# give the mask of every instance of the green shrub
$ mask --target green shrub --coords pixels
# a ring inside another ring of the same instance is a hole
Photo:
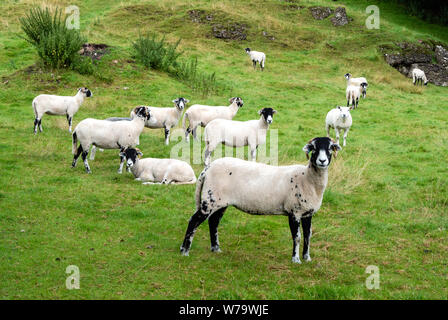
[[[166,44],[164,36],[160,41],[155,35],[145,37],[141,36],[132,44],[135,51],[135,58],[146,67],[167,72],[172,72],[172,69],[178,66],[177,59],[183,52],[177,52],[177,48],[180,42],[180,38],[174,45]]]
[[[176,69],[175,76],[182,81],[189,85],[193,90],[201,92],[202,94],[206,96],[209,94],[217,91],[219,87],[216,80],[216,73],[207,74],[198,70],[198,62],[197,58],[192,58],[184,62],[181,62]]]
[[[27,37],[24,38],[35,47],[39,56],[45,64],[54,68],[70,68],[82,70],[86,73],[92,73],[94,69],[87,67],[85,60],[78,56],[78,52],[86,40],[77,29],[68,29],[65,24],[65,17],[62,16],[61,10],[56,9],[52,15],[48,8],[44,9],[39,7],[31,9],[25,17],[20,19],[21,27]]]

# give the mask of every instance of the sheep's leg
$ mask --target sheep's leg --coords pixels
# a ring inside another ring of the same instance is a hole
[[[253,64],[254,71],[255,69],[256,71],[256,64],[257,64],[256,60],[252,60]]]
[[[88,152],[89,152],[87,148],[87,151],[83,151],[82,153],[82,157],[85,167],[87,173],[90,174],[91,172],[91,170],[88,163],[87,158]]]
[[[39,131],[42,132],[43,132],[42,125],[42,119],[40,118],[38,123],[39,127]]]
[[[190,127],[188,127],[185,132],[185,138],[186,142],[189,142],[189,136],[191,132],[191,131]]]
[[[345,128],[344,130],[343,141],[343,145],[345,148],[346,144],[346,138],[348,134],[349,130],[349,128]]]
[[[201,210],[199,210],[195,212],[195,213],[190,219],[185,236],[183,243],[180,249],[182,255],[187,256],[189,255],[189,252],[195,232],[199,225],[207,219],[208,215],[201,212]]]
[[[37,130],[39,123],[40,119],[39,121],[39,118],[36,117],[34,121],[34,134],[37,134]]]
[[[251,161],[256,161],[256,155],[257,149],[255,148],[252,149],[251,147]]]
[[[94,160],[96,153],[97,149],[95,145],[93,145],[91,149],[90,158],[89,156],[90,160]]]
[[[340,139],[339,129],[335,126],[334,130],[335,130],[336,137],[337,141],[337,144],[339,144],[339,137]]]
[[[165,127],[164,129],[165,135],[165,145],[169,145],[169,138],[170,132],[170,128]]]
[[[309,262],[311,259],[309,252],[310,239],[312,235],[311,223],[312,217],[312,216],[308,217],[301,218],[303,232],[304,240],[303,251],[303,255],[302,255],[304,260]]]
[[[358,106],[359,98],[356,98],[355,107],[356,109]]]
[[[292,236],[293,243],[292,262],[295,263],[301,263],[300,259],[299,250],[301,237],[300,228],[300,220],[297,219],[294,214],[290,214],[289,217],[289,224]]]
[[[197,131],[198,125],[193,128],[192,133],[194,139],[197,140]]]
[[[331,126],[327,125],[326,126],[327,137],[330,137],[330,127]]]
[[[71,134],[72,130],[72,116],[71,116],[67,114],[66,116],[68,123],[69,127],[69,131]]]
[[[225,207],[216,211],[210,216],[208,220],[209,226],[211,245],[211,251],[214,252],[221,252],[220,245],[219,247],[218,230],[218,226],[223,215],[227,207]]]
[[[125,157],[120,155],[120,164],[119,168],[117,172],[119,173],[117,174],[121,174],[122,172],[123,166],[125,161]]]
[[[76,167],[77,161],[79,157],[83,151],[83,149],[81,145],[80,144],[77,150],[77,152],[74,156],[72,164],[72,168]]]
[[[210,144],[206,142],[206,145],[204,155],[204,162],[205,166],[208,166],[210,163],[211,157],[211,153],[214,151],[212,150],[214,149],[210,148]]]

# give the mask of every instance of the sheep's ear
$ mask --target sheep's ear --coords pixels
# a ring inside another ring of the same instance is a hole
[[[120,157],[126,157],[124,150],[123,152],[122,150],[119,154]]]
[[[341,111],[342,111],[341,106],[337,106],[337,108]]]
[[[276,114],[277,112],[277,110],[273,109],[273,114]]]
[[[302,150],[305,152],[307,159],[309,159],[309,153],[313,151],[315,149],[314,144],[314,139],[311,140],[304,146]]]
[[[177,104],[179,100],[180,99],[176,99],[172,100],[173,103]]]
[[[337,156],[337,152],[341,150],[342,150],[341,146],[332,139],[331,138],[331,143],[330,148],[333,152],[334,157],[336,158]]]
[[[259,113],[257,114],[262,115],[262,113],[264,109],[265,108],[261,109],[257,112]]]
[[[185,102],[185,103],[189,103],[191,101],[189,100],[184,98]]]
[[[230,101],[228,102],[233,103],[236,98],[237,97],[234,97],[228,100]]]
[[[140,157],[144,155],[143,154],[140,149],[136,148],[135,149],[136,151],[138,156]]]

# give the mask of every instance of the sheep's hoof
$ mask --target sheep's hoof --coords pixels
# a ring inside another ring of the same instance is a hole
[[[304,255],[303,258],[303,260],[307,262],[311,262],[312,260],[310,256],[311,255],[306,254],[308,255]]]
[[[215,246],[211,246],[211,251],[214,252],[218,252],[216,253],[222,252],[219,246],[217,245]]]
[[[122,170],[118,170],[117,172],[118,174],[122,174]]]
[[[189,250],[184,249],[186,248],[181,248],[180,252],[182,256],[189,256]]]
[[[87,174],[91,174],[92,172],[89,170],[86,171]]]
[[[292,262],[294,263],[301,264],[301,261],[299,257],[294,256],[293,258],[292,256]]]

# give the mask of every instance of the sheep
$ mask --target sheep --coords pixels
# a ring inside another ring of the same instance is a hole
[[[339,131],[344,129],[343,142],[343,146],[346,146],[346,138],[352,124],[352,118],[350,112],[350,108],[346,107],[338,106],[327,113],[326,120],[326,127],[327,137],[330,137],[330,128],[334,128],[336,136],[336,143],[340,144],[339,143]]]
[[[427,85],[428,81],[425,74],[423,70],[416,68],[415,67],[412,71],[413,83],[415,85],[417,85],[420,80],[420,85]]]
[[[185,112],[182,123],[183,123],[183,128],[185,131],[185,138],[188,143],[189,139],[190,132],[196,140],[196,130],[199,125],[204,127],[211,121],[215,119],[224,119],[231,120],[236,114],[239,108],[243,106],[243,100],[239,97],[234,97],[229,100],[230,104],[229,106],[215,106],[201,105],[197,104],[193,105]],[[186,129],[186,122],[187,118],[189,121],[189,125]]]
[[[172,101],[174,104],[174,108],[164,108],[150,107],[153,114],[157,120],[156,124],[149,121],[146,122],[145,126],[152,129],[157,128],[164,128],[165,136],[165,145],[169,144],[170,129],[177,125],[184,109],[189,100],[182,97],[180,97]],[[134,116],[131,112],[131,118]]]
[[[147,181],[142,184],[152,184],[156,183],[165,184],[196,184],[196,176],[191,166],[184,161],[173,159],[164,159],[148,158],[140,159],[138,158],[144,154],[139,150],[134,148],[126,148],[124,151],[120,152],[120,157],[126,158],[127,167],[130,168],[137,181]]]
[[[347,108],[351,103],[353,109],[357,108],[360,96],[366,90],[367,84],[363,82],[360,86],[356,85],[348,85],[346,89]]]
[[[346,78],[347,82],[347,86],[352,85],[362,86],[360,85],[363,83],[365,83],[365,87],[362,88],[362,97],[365,98],[366,96],[366,92],[368,85],[368,83],[365,77],[352,78],[352,75],[349,73],[347,73],[343,76]]]
[[[259,120],[239,121],[220,119],[216,119],[210,122],[205,128],[205,166],[209,165],[211,154],[220,143],[233,147],[240,147],[248,145],[251,153],[251,160],[256,162],[256,152],[258,145],[266,143],[266,136],[269,126],[273,121],[273,116],[277,111],[271,108],[263,108],[257,113],[261,116]]]
[[[76,113],[83,102],[85,97],[89,97],[93,96],[92,92],[88,88],[83,87],[78,89],[76,96],[62,96],[43,94],[37,96],[33,99],[32,104],[35,116],[34,125],[34,134],[37,134],[37,129],[39,126],[39,131],[42,132],[42,118],[44,114],[55,115],[66,115],[67,120],[69,125],[69,132],[71,132],[72,126],[72,121],[73,117]]]
[[[82,120],[76,127],[72,135],[72,152],[74,156],[72,164],[72,168],[76,166],[78,158],[81,154],[87,174],[91,172],[87,159],[88,152],[91,145],[105,149],[118,149],[123,150],[128,147],[134,147],[138,144],[139,136],[143,130],[146,120],[150,119],[152,115],[149,109],[143,106],[135,107],[135,117],[130,121],[114,121],[100,120],[89,118]],[[124,159],[122,156],[118,173],[122,173]],[[80,143],[77,149],[77,144],[78,138]]]
[[[246,213],[256,215],[288,215],[293,242],[292,263],[301,263],[299,255],[300,237],[300,222],[304,233],[303,256],[304,261],[311,261],[309,249],[312,216],[319,210],[328,179],[328,168],[333,154],[342,148],[333,140],[326,137],[317,137],[308,142],[303,149],[307,156],[311,153],[311,159],[307,165],[273,166],[229,157],[217,159],[202,171],[198,179],[195,196],[196,204],[195,212],[189,221],[184,240],[180,248],[181,254],[188,256],[194,234],[199,225],[208,218],[212,252],[221,252],[218,237],[218,225],[224,213],[228,206],[233,206]]]
[[[256,66],[257,62],[259,62],[261,70],[264,71],[265,63],[266,58],[265,53],[251,50],[250,48],[246,48],[245,50],[246,52],[250,57],[253,63],[254,70],[256,70]]]

